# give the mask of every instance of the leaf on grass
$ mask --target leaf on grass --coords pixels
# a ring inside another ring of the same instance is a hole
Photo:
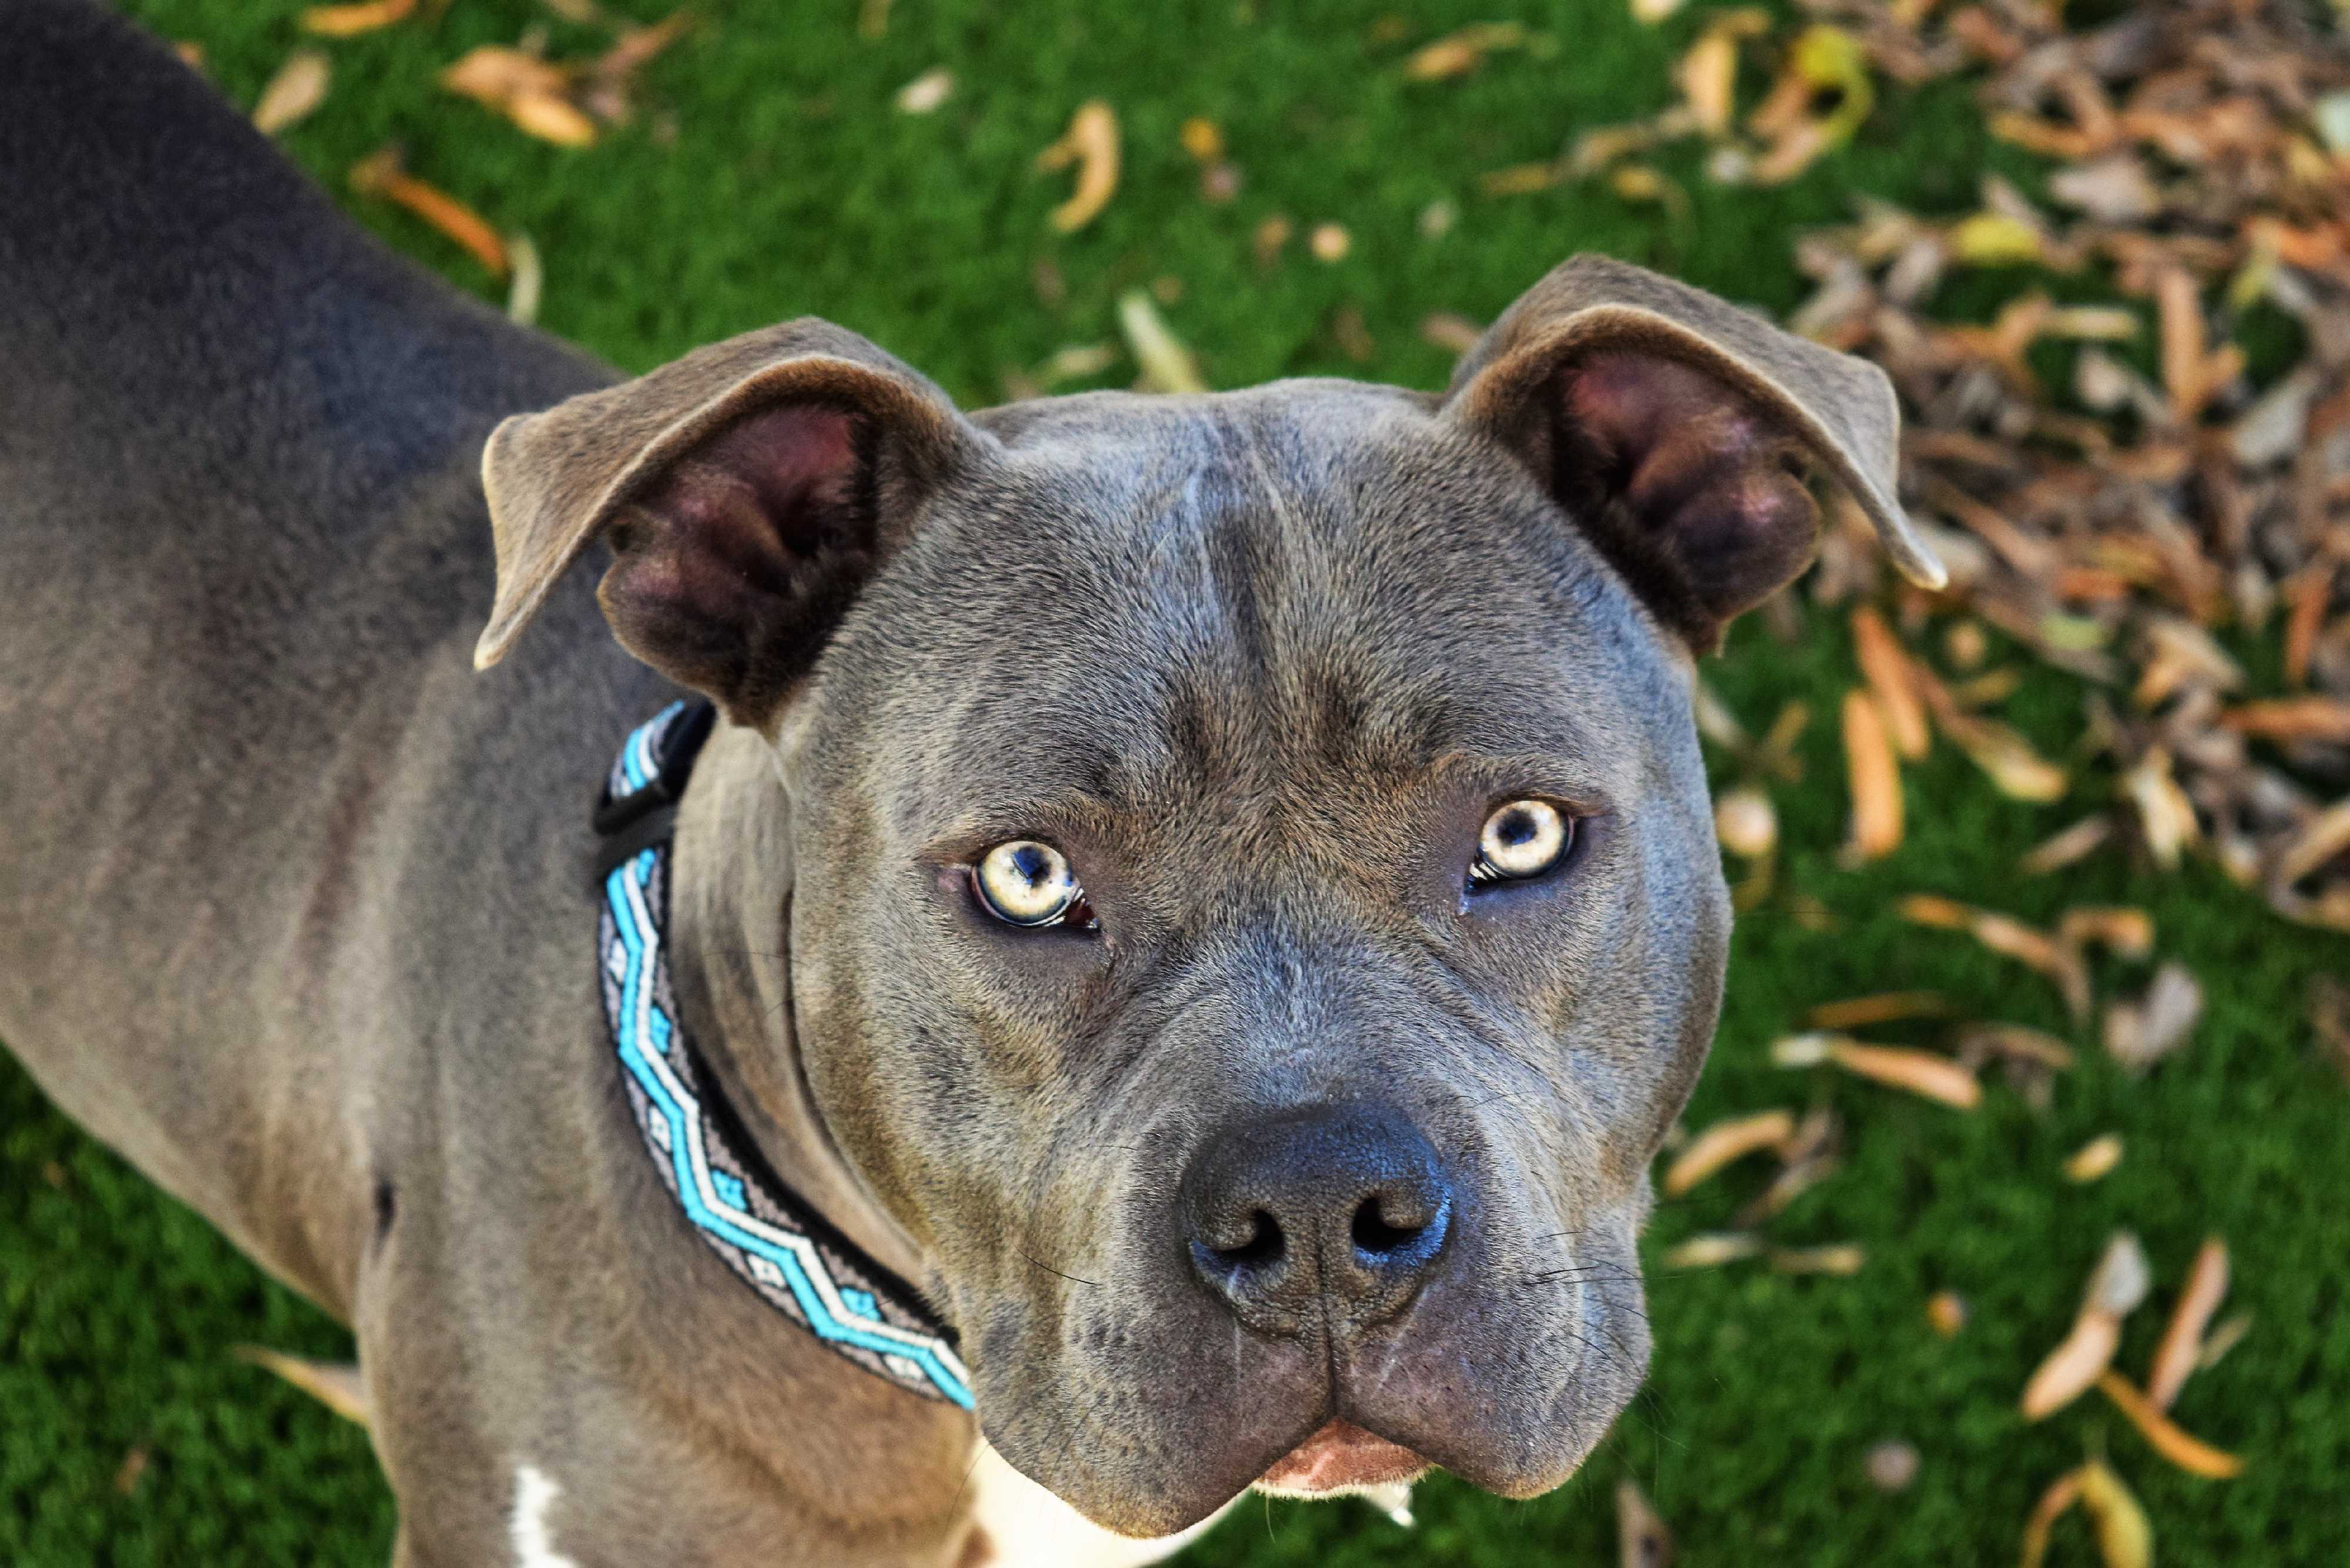
[[[506,238],[506,250],[512,271],[505,310],[509,319],[525,327],[536,323],[540,306],[544,282],[542,257],[536,246],[527,234],[517,233]]]
[[[441,72],[440,82],[446,89],[471,99],[499,114],[530,135],[560,146],[577,148],[593,144],[598,132],[595,121],[568,98],[574,82],[570,72],[523,50],[485,44],[468,52]]]
[[[306,47],[293,50],[262,91],[251,116],[254,126],[265,135],[276,136],[315,112],[326,100],[331,79],[331,65],[323,50]]]
[[[2090,1460],[2078,1470],[2081,1504],[2090,1517],[2106,1568],[2153,1568],[2153,1540],[2151,1528],[2140,1504],[2120,1480],[2102,1460]]]
[[[504,276],[509,266],[504,243],[494,227],[469,205],[402,170],[397,149],[386,148],[353,165],[348,176],[351,188],[359,194],[380,196],[406,209],[466,250],[494,275]]]
[[[2120,1321],[2107,1314],[2086,1312],[2078,1316],[2064,1339],[2043,1359],[2027,1381],[2018,1405],[2026,1421],[2038,1421],[2065,1407],[2094,1385],[2098,1375],[2106,1369],[2118,1347]]]
[[[1866,1265],[1866,1249],[1852,1243],[1832,1243],[1810,1247],[1771,1249],[1767,1254],[1768,1263],[1774,1272],[1792,1274],[1825,1274],[1846,1276],[1856,1275]]]
[[[1750,860],[1769,857],[1776,847],[1778,834],[1776,812],[1767,793],[1753,785],[1741,785],[1723,792],[1716,801],[1714,819],[1718,841],[1730,852]]]
[[[2210,1480],[2231,1479],[2244,1469],[2244,1460],[2198,1439],[2177,1426],[2158,1406],[2118,1374],[2109,1369],[2100,1374],[2095,1384],[2164,1459],[2190,1473]]]
[[[2199,1249],[2176,1306],[2150,1363],[2146,1395],[2156,1409],[2168,1410],[2174,1403],[2202,1354],[2205,1330],[2227,1293],[2230,1278],[2230,1258],[2225,1240],[2216,1236],[2207,1238]]]
[[[1945,1339],[1953,1339],[1964,1329],[1969,1314],[1964,1298],[1953,1291],[1945,1290],[1935,1293],[1927,1303],[1926,1314],[1929,1324],[1937,1334]]]
[[[2193,805],[2174,777],[2170,753],[2165,746],[2152,746],[2122,775],[2121,793],[2135,806],[2147,847],[2163,870],[2176,869],[2184,849],[2199,838],[2199,829]]]
[[[2155,937],[2154,919],[2142,909],[2125,906],[2075,906],[2063,912],[2057,925],[2058,940],[2078,946],[2093,942],[2104,946],[2116,955],[2137,961],[2151,957]]]
[[[234,1347],[232,1352],[237,1358],[273,1373],[348,1420],[365,1428],[370,1422],[367,1390],[357,1365],[330,1363],[294,1356],[265,1347],[246,1345]]]
[[[1668,1197],[1680,1197],[1732,1162],[1785,1142],[1794,1133],[1796,1122],[1792,1111],[1778,1109],[1718,1121],[1695,1137],[1676,1158],[1662,1179],[1662,1189]]]
[[[2092,1138],[2064,1160],[2062,1170],[2068,1180],[2081,1186],[2101,1179],[2117,1167],[2124,1156],[2124,1141],[2118,1134],[2109,1132]]]
[[[1949,1057],[1922,1050],[1869,1044],[1825,1031],[1784,1037],[1771,1047],[1773,1063],[1783,1067],[1799,1067],[1828,1063],[1883,1085],[1902,1089],[1959,1109],[1972,1109],[1980,1103],[1981,1086],[1970,1072]]]
[[[2023,963],[2050,979],[2057,987],[2075,1018],[2085,1018],[2090,1002],[2087,969],[2076,948],[2011,917],[1932,895],[1910,895],[1896,906],[1903,917],[1918,924],[1967,932],[1989,950]]]
[[[1201,393],[1210,389],[1190,350],[1168,327],[1146,290],[1133,289],[1122,296],[1118,302],[1118,322],[1129,348],[1142,371],[1141,381],[1144,389],[1165,393]]]
[[[2028,1380],[2019,1403],[2026,1421],[2038,1421],[2064,1407],[2087,1390],[2109,1366],[2118,1345],[2122,1321],[2145,1299],[2152,1276],[2142,1247],[2134,1234],[2126,1231],[2115,1233],[2094,1270],[2074,1324],[2064,1340],[2045,1357]]]
[[[2018,862],[2018,870],[2027,876],[2043,875],[2074,865],[2110,840],[2114,827],[2110,816],[2101,814],[2082,819],[2043,840]]]
[[[1108,203],[1118,188],[1120,167],[1120,138],[1116,112],[1106,100],[1096,99],[1079,105],[1063,136],[1038,154],[1035,165],[1040,171],[1050,172],[1076,164],[1076,175],[1072,196],[1050,213],[1051,226],[1060,233],[1072,233],[1090,223]]]
[[[2045,1557],[2050,1534],[2055,1522],[2080,1500],[2081,1485],[2078,1470],[2065,1472],[2045,1490],[2027,1519],[2022,1542],[2021,1568],[2041,1568]]]
[[[417,0],[367,0],[363,3],[316,5],[305,11],[300,21],[305,30],[321,36],[348,37],[385,27],[403,20],[416,10]]]
[[[2106,1051],[2130,1073],[2140,1074],[2187,1043],[2205,1006],[2202,990],[2193,974],[2175,960],[2160,965],[2144,995],[2135,1002],[2116,1002],[2106,1008],[2102,1036]]]
[[[1675,1537],[1636,1483],[1627,1477],[1616,1483],[1615,1499],[1617,1524],[1619,1568],[1669,1568],[1675,1553]]]
[[[1713,1267],[1759,1257],[1766,1248],[1762,1237],[1747,1232],[1702,1232],[1690,1237],[1665,1251],[1659,1259],[1662,1267],[1670,1270],[1691,1270]]]
[[[1410,80],[1433,81],[1461,76],[1477,68],[1490,53],[1521,47],[1527,41],[1525,27],[1513,22],[1473,25],[1422,47],[1405,60],[1404,76]]]
[[[1919,1018],[1948,1018],[1956,1011],[1948,998],[1938,992],[1914,991],[1882,993],[1818,1004],[1808,1010],[1804,1018],[1808,1029],[1838,1032]]]
[[[935,67],[907,82],[895,96],[894,104],[899,112],[917,116],[930,114],[943,105],[952,94],[955,84],[954,73],[943,67]]]
[[[1929,743],[1925,707],[1914,677],[1912,659],[1875,608],[1863,605],[1854,610],[1850,622],[1857,662],[1877,703],[1895,748],[1903,760],[1913,762],[1925,758]]]
[[[1874,106],[1874,88],[1862,47],[1850,32],[1826,24],[1814,24],[1798,36],[1789,49],[1784,67],[1771,91],[1749,118],[1749,128],[1769,143],[1751,167],[1752,179],[1762,184],[1781,184],[1803,173],[1819,156],[1847,142]],[[1826,103],[1825,112],[1815,112],[1814,105]]]
[[[1898,848],[1903,837],[1902,794],[1898,761],[1878,704],[1862,689],[1847,691],[1842,708],[1842,729],[1852,802],[1851,827],[1844,858],[1856,863],[1882,857]]]
[[[2210,1370],[2242,1341],[2252,1326],[2252,1314],[2249,1310],[2237,1312],[2215,1325],[2204,1341],[2197,1358],[2195,1371],[2201,1372]]]

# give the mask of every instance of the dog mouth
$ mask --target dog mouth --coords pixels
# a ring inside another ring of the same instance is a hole
[[[1417,1453],[1343,1419],[1333,1419],[1269,1468],[1254,1484],[1256,1490],[1276,1496],[1303,1499],[1326,1498],[1415,1480],[1433,1467]]]

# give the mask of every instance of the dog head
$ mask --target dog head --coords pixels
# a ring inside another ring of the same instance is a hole
[[[1808,562],[1818,528],[1805,464],[1845,483],[1913,576],[1939,575],[1891,499],[1896,410],[1881,374],[1638,268],[1586,257],[1548,276],[1492,327],[1440,397],[1326,379],[1191,399],[1089,393],[970,414],[868,343],[818,322],[759,331],[499,429],[485,456],[501,579],[480,660],[499,658],[567,563],[599,536],[615,551],[600,597],[622,643],[769,740],[789,807],[793,1041],[820,1112],[861,1178],[928,1256],[929,1286],[962,1332],[985,1434],[1008,1459],[1106,1526],[1140,1535],[1181,1529],[1251,1484],[1322,1492],[1443,1467],[1496,1493],[1530,1497],[1565,1480],[1637,1389],[1648,1353],[1634,1241],[1649,1202],[1646,1168],[1694,1082],[1716,1021],[1730,919],[1690,712],[1692,656]]]

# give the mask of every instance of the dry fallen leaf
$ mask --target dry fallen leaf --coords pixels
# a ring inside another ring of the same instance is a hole
[[[1473,348],[1482,335],[1482,329],[1475,321],[1457,312],[1432,312],[1422,319],[1419,328],[1421,339],[1457,356],[1464,354]]]
[[[537,247],[527,234],[517,233],[506,237],[505,249],[512,270],[505,312],[509,319],[525,327],[536,323],[540,306],[544,285],[543,263]]]
[[[1737,40],[1731,31],[1719,26],[1708,27],[1679,60],[1675,74],[1699,130],[1708,136],[1719,136],[1729,130],[1734,113],[1734,91],[1737,60]]]
[[[473,99],[504,117],[527,133],[557,145],[575,148],[591,145],[598,134],[593,119],[570,100],[571,73],[524,50],[485,44],[470,51],[442,71],[440,80],[444,88]]]
[[[2067,1179],[2076,1184],[2089,1184],[2100,1179],[2118,1166],[2124,1155],[2124,1141],[2118,1134],[2106,1133],[2089,1140],[2064,1161],[2063,1170]]]
[[[1846,1276],[1856,1275],[1866,1265],[1866,1251],[1858,1245],[1847,1243],[1831,1243],[1802,1248],[1773,1248],[1767,1253],[1768,1263],[1775,1272],[1792,1274],[1825,1274]]]
[[[1072,196],[1050,213],[1050,223],[1058,233],[1072,233],[1091,223],[1107,204],[1118,187],[1120,166],[1120,140],[1116,112],[1106,100],[1091,99],[1078,107],[1063,136],[1037,156],[1036,169],[1048,173],[1076,163],[1077,171]]]
[[[2078,1470],[2065,1472],[2045,1490],[2027,1519],[2022,1541],[2021,1568],[2041,1568],[2045,1557],[2049,1535],[2055,1522],[2079,1501],[2082,1488]]]
[[[151,1453],[145,1444],[137,1444],[127,1451],[113,1478],[113,1489],[118,1494],[128,1497],[134,1492],[151,1464]]]
[[[364,1428],[369,1422],[369,1400],[364,1382],[356,1365],[329,1363],[294,1356],[269,1348],[246,1345],[234,1347],[232,1352],[237,1358],[271,1372],[318,1401],[336,1414]]]
[[[2252,1324],[2252,1314],[2247,1310],[2231,1314],[2214,1326],[2205,1339],[2197,1358],[2195,1371],[2209,1371],[2219,1364],[2248,1334]]]
[[[899,89],[894,99],[895,107],[901,112],[913,115],[924,115],[933,112],[944,104],[952,94],[955,85],[954,73],[943,67],[935,67],[914,78]]]
[[[401,206],[469,252],[492,274],[503,276],[509,268],[504,245],[497,233],[475,210],[403,170],[397,149],[386,148],[353,165],[348,176],[352,191],[364,195],[377,195]]]
[[[2057,987],[2075,1018],[2085,1017],[2091,1001],[2086,966],[2077,949],[2011,917],[1993,911],[1977,909],[1935,895],[1910,895],[1897,905],[1899,914],[1917,924],[1967,932],[1989,950],[2023,963],[2050,979]]]
[[[1659,1258],[1660,1266],[1669,1270],[1688,1270],[1713,1267],[1762,1256],[1766,1245],[1759,1235],[1742,1232],[1706,1232],[1694,1235],[1666,1250]]]
[[[2175,1402],[2187,1378],[2195,1369],[2203,1349],[2205,1330],[2228,1292],[2230,1262],[2225,1241],[2213,1235],[2200,1245],[2172,1315],[2152,1358],[2146,1393],[2155,1408],[2167,1411]]]
[[[2080,1501],[2090,1517],[2106,1568],[2153,1568],[2152,1531],[2141,1506],[2121,1480],[2103,1461],[2092,1459],[2078,1470]]]
[[[1444,79],[1463,75],[1476,68],[1491,52],[1518,48],[1525,43],[1527,35],[1523,26],[1513,23],[1493,23],[1471,26],[1421,47],[1407,58],[1403,71],[1408,79],[1425,81]]]
[[[1308,236],[1308,251],[1315,259],[1329,265],[1344,260],[1351,249],[1351,235],[1343,225],[1334,223],[1316,224]]]
[[[2151,915],[2138,908],[2124,906],[2076,906],[2064,911],[2058,920],[2057,940],[2076,945],[2100,944],[2117,956],[2141,961],[2152,955],[2156,931]]]
[[[2132,1073],[2142,1073],[2187,1043],[2203,1010],[2203,992],[2192,973],[2174,960],[2159,966],[2145,995],[2136,1002],[2115,1002],[2106,1009],[2102,1037],[2107,1052]]]
[[[1949,999],[1937,992],[1918,991],[1883,993],[1818,1004],[1808,1010],[1804,1017],[1807,1029],[1841,1032],[1919,1018],[1946,1018],[1955,1012]]]
[[[2018,870],[2027,876],[2043,875],[2074,865],[2099,848],[2110,839],[2114,828],[2109,815],[2100,815],[2082,819],[2043,841],[2019,861]]]
[[[1972,1109],[1980,1103],[1981,1086],[1971,1074],[1952,1059],[1922,1050],[1868,1044],[1830,1033],[1815,1032],[1782,1038],[1771,1047],[1773,1064],[1787,1068],[1831,1063],[1855,1075],[1961,1109]]]
[[[1842,729],[1852,802],[1851,828],[1845,853],[1847,861],[1857,862],[1882,857],[1898,848],[1903,836],[1902,794],[1898,766],[1879,706],[1865,690],[1847,691],[1842,708]]]
[[[305,11],[300,21],[305,30],[323,36],[348,37],[388,26],[406,18],[416,9],[417,0],[367,0],[363,3],[317,5]]]
[[[1136,288],[1119,297],[1118,319],[1129,348],[1142,372],[1141,384],[1146,390],[1166,393],[1201,393],[1210,389],[1189,349],[1168,328],[1147,291]]]
[[[2086,1312],[2077,1318],[2066,1335],[2033,1373],[2018,1403],[2026,1421],[2038,1421],[2064,1407],[2094,1385],[2098,1375],[2106,1369],[2119,1345],[2119,1320],[2107,1314]]]
[[[1929,1324],[1935,1333],[1944,1339],[1953,1339],[1964,1329],[1968,1316],[1968,1309],[1963,1298],[1955,1292],[1945,1290],[1937,1293],[1928,1300],[1926,1313]]]
[[[1729,852],[1749,859],[1758,859],[1771,855],[1777,843],[1777,821],[1775,810],[1767,793],[1753,785],[1740,785],[1721,793],[1716,802],[1714,818],[1718,840]]]
[[[1619,1479],[1615,1491],[1620,1568],[1669,1568],[1676,1549],[1672,1533],[1640,1490],[1629,1478]]]
[[[1851,625],[1857,661],[1879,708],[1893,745],[1903,760],[1914,762],[1926,756],[1929,743],[1926,715],[1909,656],[1875,609],[1863,605],[1853,611]]]
[[[2163,1411],[2119,1374],[2108,1369],[2097,1376],[2096,1386],[2139,1431],[2161,1457],[2183,1469],[2206,1479],[2225,1480],[2242,1473],[2244,1461],[2196,1438],[2175,1425]]]
[[[1915,1481],[1920,1464],[1919,1455],[1913,1445],[1896,1439],[1887,1439],[1872,1446],[1865,1459],[1865,1470],[1870,1481],[1881,1491],[1896,1493],[1905,1490]]]
[[[2092,1274],[2079,1311],[2068,1334],[2043,1361],[2027,1382],[2020,1400],[2021,1411],[2028,1422],[2042,1419],[2079,1397],[2106,1370],[2118,1345],[2122,1321],[2142,1302],[2150,1286],[2150,1269],[2137,1237],[2126,1231],[2115,1233]]]
[[[1792,1111],[1778,1109],[1718,1121],[1695,1137],[1676,1158],[1661,1180],[1662,1190],[1669,1197],[1680,1197],[1720,1170],[1743,1158],[1783,1143],[1794,1133],[1796,1122]]]
[[[325,52],[314,47],[299,47],[291,52],[260,94],[252,115],[253,125],[265,135],[276,136],[312,114],[324,103],[331,79],[331,66]]]

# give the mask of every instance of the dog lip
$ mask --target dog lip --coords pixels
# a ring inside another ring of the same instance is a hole
[[[1343,1419],[1333,1419],[1270,1467],[1255,1483],[1258,1490],[1281,1496],[1303,1498],[1324,1497],[1416,1480],[1432,1466],[1417,1453]]]

